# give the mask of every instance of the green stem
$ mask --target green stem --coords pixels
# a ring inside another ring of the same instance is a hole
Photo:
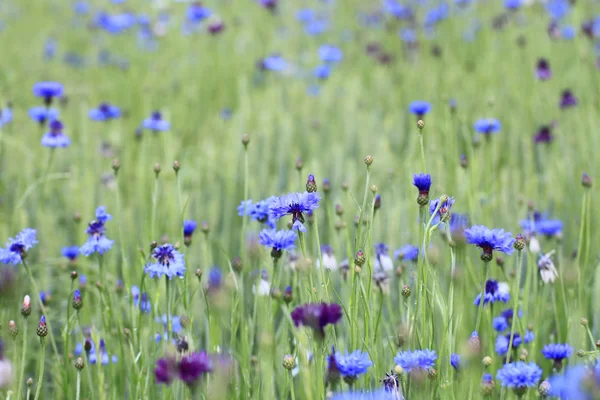
[[[45,342],[44,337],[40,337],[40,341],[41,349],[39,356],[40,357],[39,368],[39,373],[34,400],[38,400],[41,392],[41,388],[43,383],[44,370],[45,360]]]
[[[518,318],[517,311],[518,313],[518,305],[520,286],[521,269],[522,251],[517,251],[517,267],[515,279],[515,283],[513,286],[512,294],[513,298],[513,311],[509,339],[509,343],[508,350],[507,354],[510,354],[512,348],[514,332],[515,332],[516,321]]]
[[[121,275],[125,287],[129,289],[128,282],[128,275],[122,272],[125,271],[130,272],[124,243],[123,234],[123,223],[118,223],[118,231],[122,262]],[[123,221],[123,217],[121,209],[120,191],[119,188],[118,174],[115,175],[116,181],[116,197],[117,211],[120,221]]]
[[[328,282],[326,282],[325,275],[325,267],[323,264],[323,259],[322,255],[320,238],[318,225],[318,218],[315,210],[313,213],[317,248],[321,278],[321,285],[324,289],[325,293],[325,299],[328,303],[329,299],[328,286]]]
[[[248,179],[249,175],[248,158],[249,158],[248,153],[247,146],[244,146],[244,194],[243,201],[247,201],[249,194],[249,184]],[[244,263],[246,254],[245,247],[246,229],[247,221],[247,217],[245,210],[242,216],[242,228],[240,234],[240,257]]]
[[[423,173],[426,173],[427,169],[426,165],[426,161],[424,147],[424,136],[421,131],[419,134],[421,158],[423,166]]]
[[[77,371],[76,388],[76,400],[80,400],[81,379],[81,374],[79,370]]]
[[[171,337],[171,329],[172,331],[171,322],[171,305],[170,286],[170,282],[169,278],[165,275],[166,292],[167,312],[167,339],[168,341]]]
[[[24,316],[23,321],[23,344],[22,348],[21,357],[20,369],[18,378],[17,383],[17,389],[16,393],[17,393],[16,399],[21,399],[21,395],[22,391],[24,376],[25,365],[27,360],[26,356],[27,352],[27,348],[28,336],[27,337],[28,322],[27,324],[28,318]]]
[[[153,195],[152,198],[152,204],[151,227],[151,233],[150,242],[154,241],[155,236],[155,232],[156,216],[158,200],[159,185],[159,181],[158,174],[156,174],[154,189]]]
[[[586,267],[585,264],[582,268],[581,261],[583,252],[586,239],[585,236],[585,226],[587,206],[587,202],[588,190],[585,190],[582,199],[580,222],[579,242],[577,252],[575,264],[577,266],[579,274],[578,301],[579,310],[584,314],[587,310],[582,310],[583,297],[583,293],[584,287],[587,282],[585,280],[585,271]]]
[[[489,275],[489,263],[484,261],[485,276],[484,280],[483,280],[481,293],[480,302],[478,309],[476,324],[476,326],[475,330],[479,333],[479,328],[483,312],[483,308],[485,293],[485,288]]]
[[[42,180],[41,185],[41,201],[44,202],[45,200],[45,191],[47,178],[54,158],[55,150],[54,148],[51,148],[47,164],[44,171]]]
[[[85,363],[85,367],[88,381],[89,385],[89,391],[91,399],[95,400],[95,389],[93,379],[91,374],[91,370],[89,360],[87,353],[84,350],[83,354]],[[85,346],[85,341],[86,339],[83,333],[82,324],[81,324],[79,312],[77,312],[77,322],[82,339],[82,342]]]

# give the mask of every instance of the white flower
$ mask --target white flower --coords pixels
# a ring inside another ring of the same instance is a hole
[[[555,251],[553,250],[546,254],[541,256],[538,261],[538,267],[540,270],[540,274],[542,279],[544,283],[553,283],[557,277],[558,273],[551,258]]]
[[[376,257],[374,263],[374,270],[377,271],[383,270],[384,271],[390,271],[394,269],[393,260],[387,255],[383,254]]]
[[[324,268],[334,271],[338,269],[339,267],[337,263],[337,261],[334,255],[323,252],[322,255],[323,262]],[[320,269],[320,260],[316,260],[316,264]]]
[[[6,359],[2,359],[1,361],[0,359],[0,387],[9,387],[11,384],[13,379],[12,378],[12,368],[11,363],[7,360]]]
[[[539,242],[535,236],[533,236],[530,238],[529,245],[529,251],[532,253],[537,254],[541,252],[541,247],[539,243]]]
[[[263,279],[262,278],[258,286],[258,290],[256,290],[256,285],[253,285],[252,289],[252,293],[257,295],[260,296],[268,296],[270,293],[270,284],[267,280]]]

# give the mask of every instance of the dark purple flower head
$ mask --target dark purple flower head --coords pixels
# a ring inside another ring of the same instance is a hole
[[[157,361],[155,370],[154,371],[156,382],[161,384],[165,384],[169,385],[177,376],[177,362],[174,357],[165,357],[167,358],[162,358]]]
[[[296,307],[291,314],[291,316],[296,326],[308,326],[314,330],[318,337],[323,338],[324,334],[324,327],[329,324],[336,324],[342,316],[342,308],[337,304],[333,303],[329,304],[325,303],[309,303]]]
[[[553,141],[554,137],[552,134],[552,129],[551,125],[545,125],[540,127],[534,137],[534,142],[537,143],[550,143]]]
[[[62,123],[58,120],[53,120],[49,125],[51,135],[56,136],[62,133],[64,127]]]
[[[281,218],[286,215],[292,215],[292,220],[293,224],[292,229],[303,232],[307,231],[303,224],[305,220],[303,214],[310,214],[319,206],[320,196],[315,192],[305,192],[303,193],[291,193],[278,197],[272,199],[269,205],[269,214],[272,219],[276,220]]]
[[[178,368],[178,374],[180,379],[188,385],[193,385],[204,375],[212,371],[213,365],[211,357],[203,351],[201,352],[191,353],[180,360]]]
[[[574,95],[570,89],[566,89],[562,92],[560,102],[559,104],[561,109],[562,109],[568,108],[576,106],[578,102],[576,97]]]
[[[196,221],[192,220],[185,220],[183,224],[183,229],[185,238],[186,237],[191,237],[196,229],[197,225]]]
[[[549,80],[552,76],[552,72],[550,68],[550,66],[547,60],[543,58],[542,58],[538,60],[536,70],[536,74],[539,80]]]

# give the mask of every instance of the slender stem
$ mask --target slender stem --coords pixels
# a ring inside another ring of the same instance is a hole
[[[586,238],[585,237],[585,223],[586,219],[587,203],[588,190],[585,190],[583,196],[582,201],[580,221],[580,225],[579,240],[575,264],[577,266],[579,274],[578,301],[579,310],[585,314],[586,310],[582,310],[583,294],[584,287],[586,283],[584,275],[586,267],[585,264],[582,268],[581,262]]]
[[[51,148],[50,151],[47,164],[44,171],[41,184],[41,201],[44,202],[45,200],[45,191],[47,178],[54,158],[55,150],[54,148]]]
[[[41,349],[39,356],[40,357],[39,368],[39,373],[34,400],[38,400],[41,392],[41,388],[43,383],[44,370],[45,360],[45,342],[44,337],[40,337],[40,341]]]
[[[158,174],[156,174],[154,189],[153,195],[152,198],[152,204],[151,227],[151,234],[150,241],[154,240],[155,236],[155,232],[156,216],[158,200],[159,185],[159,181]]]
[[[248,158],[249,158],[247,146],[244,146],[244,194],[243,201],[247,201],[249,194],[249,186],[248,179],[249,175]],[[247,220],[247,216],[245,210],[242,216],[242,228],[240,234],[240,257],[244,262],[246,253],[245,248],[245,240]]]
[[[166,292],[167,312],[167,340],[169,340],[171,336],[172,327],[171,326],[171,305],[170,286],[170,282],[169,278],[165,275]]]
[[[476,326],[475,330],[479,333],[479,328],[482,314],[485,295],[485,289],[486,283],[488,279],[489,273],[489,263],[484,261],[485,276],[484,280],[483,280],[479,306],[477,315]]]
[[[454,332],[453,323],[454,315],[453,311],[454,305],[454,280],[456,264],[456,256],[454,250],[454,243],[452,240],[450,229],[450,223],[445,223],[446,230],[446,234],[449,245],[451,257],[451,270],[450,277],[449,300],[449,313],[448,317],[449,321],[449,331],[447,335],[448,341],[448,348],[449,356],[450,358],[453,351],[452,347],[453,343]],[[451,391],[454,393],[454,390]]]
[[[420,150],[421,154],[421,158],[423,166],[423,173],[426,173],[427,169],[426,165],[426,161],[424,147],[424,136],[421,131],[420,133],[419,131]]]
[[[321,276],[321,284],[324,289],[325,293],[325,300],[329,302],[328,284],[325,278],[325,266],[323,265],[323,261],[318,225],[319,227],[316,211],[314,211],[313,214],[315,230],[316,239],[319,264]]]
[[[130,272],[123,236],[123,223],[118,224],[118,231],[122,263],[121,274],[121,278],[123,279],[125,287],[129,289],[128,282],[128,275],[122,272],[125,271]],[[118,174],[115,175],[116,183],[116,196],[117,212],[119,216],[119,221],[123,222],[123,218],[121,208],[120,192],[119,187]]]
[[[28,275],[34,290],[34,297],[37,298],[39,305],[43,315],[47,315],[45,307],[39,295],[40,292],[38,288],[35,280],[27,263],[25,259],[22,259],[22,263]],[[60,356],[54,339],[54,335],[49,321],[48,319],[46,322],[48,328],[49,334],[50,339],[53,350],[58,360],[60,360]]]
[[[92,378],[90,365],[88,356],[87,352],[83,352],[84,357],[85,365],[86,372],[89,385],[89,391],[91,399],[94,400],[95,398],[95,390],[94,383]],[[86,339],[83,333],[82,324],[81,324],[79,312],[76,313],[77,318],[77,322],[82,338],[82,342],[85,344]]]
[[[27,347],[28,338],[27,334],[28,324],[28,318],[24,316],[23,321],[23,344],[22,348],[21,357],[20,369],[18,378],[17,383],[17,394],[16,398],[21,399],[22,388],[23,388],[24,373],[26,361]]]
[[[512,350],[513,338],[515,329],[516,321],[518,317],[517,315],[520,285],[521,269],[522,251],[517,251],[517,267],[515,279],[515,283],[513,286],[512,297],[513,295],[513,311],[509,339],[509,343],[508,350],[507,354],[510,354],[511,348]]]
[[[81,379],[81,373],[78,369],[77,373],[76,388],[76,400],[80,400]]]

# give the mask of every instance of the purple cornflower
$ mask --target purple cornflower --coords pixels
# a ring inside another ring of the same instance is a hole
[[[484,297],[483,304],[492,304],[500,301],[506,303],[509,301],[510,297],[509,291],[509,287],[508,283],[504,282],[499,282],[495,280],[486,281]],[[476,296],[474,303],[477,307],[480,305],[481,297],[481,293]]]
[[[277,220],[286,215],[292,215],[292,229],[306,232],[306,229],[303,224],[305,221],[303,214],[307,213],[311,213],[318,208],[320,199],[319,195],[315,192],[305,192],[303,193],[290,193],[273,199],[269,206],[269,213],[270,217]]]
[[[554,364],[554,368],[559,370],[562,366],[563,360],[570,357],[573,352],[573,348],[567,344],[550,344],[543,347],[542,353],[546,359],[553,360]]]
[[[500,251],[511,255],[514,250],[513,246],[514,240],[510,232],[506,232],[502,229],[490,229],[482,225],[475,225],[464,232],[467,243],[476,245],[482,249],[481,259],[485,262],[489,262],[493,257],[493,250]]]
[[[419,251],[418,247],[408,244],[394,251],[394,258],[397,259],[401,259],[407,261],[416,261],[418,257]]]
[[[536,386],[541,378],[542,376],[542,370],[533,362],[527,364],[523,362],[517,362],[506,364],[498,371],[496,378],[500,381],[502,386],[512,388],[518,396],[522,396],[526,391],[528,387]]]
[[[263,229],[260,233],[260,244],[271,249],[271,256],[274,258],[280,258],[283,250],[289,251],[295,248],[295,241],[298,235],[292,230],[280,230],[278,231],[274,229]]]
[[[536,74],[538,79],[541,80],[549,80],[552,76],[552,72],[549,63],[546,59],[542,58],[540,58],[537,63],[536,70]]]
[[[156,367],[154,371],[155,378],[157,383],[161,384],[165,384],[170,385],[177,376],[177,360],[173,357],[160,358],[162,359],[157,360]]]
[[[165,244],[155,248],[151,257],[156,261],[150,262],[144,267],[144,271],[152,278],[165,276],[171,279],[176,276],[183,277],[186,270],[184,256],[176,250],[174,246],[170,244]]]
[[[29,109],[28,113],[30,118],[41,125],[44,125],[46,122],[56,120],[59,116],[59,110],[52,108],[48,108],[41,106],[37,106]]]
[[[452,239],[458,244],[464,244],[465,240],[464,232],[467,228],[469,224],[469,216],[465,214],[456,213],[452,213],[450,217],[449,226]]]
[[[103,103],[98,107],[90,110],[88,114],[89,118],[96,121],[106,121],[120,117],[121,113],[120,109],[117,107],[108,103]]]
[[[474,128],[476,132],[487,135],[497,133],[501,127],[501,123],[496,119],[489,118],[491,119],[480,119],[474,123]]]
[[[427,371],[434,366],[437,356],[436,352],[428,349],[422,349],[424,350],[404,351],[398,352],[394,358],[394,361],[404,369],[408,374],[412,371],[421,370]]]
[[[68,147],[71,143],[70,138],[63,133],[63,124],[57,120],[52,120],[49,125],[49,131],[43,136],[41,140],[41,144],[46,147],[53,148],[64,147]]]
[[[269,228],[274,229],[276,224],[276,220],[270,216],[269,207],[273,200],[278,198],[274,196],[269,197],[254,204],[253,205],[249,199],[247,204],[246,202],[246,215],[250,216],[251,220],[266,224]],[[238,212],[241,212],[240,208],[242,207],[242,203],[238,208]]]
[[[88,238],[86,242],[79,250],[82,255],[89,256],[94,253],[97,253],[101,255],[105,253],[112,248],[114,241],[109,239],[104,235],[106,229],[104,225],[108,221],[112,219],[111,215],[106,213],[106,209],[103,205],[96,209],[96,219],[90,222],[86,231]]]
[[[17,265],[21,263],[25,254],[38,242],[36,238],[37,233],[35,229],[29,228],[24,229],[13,238],[10,237],[4,249],[0,248],[0,263],[7,264]]]
[[[157,111],[152,113],[151,117],[144,120],[142,126],[146,129],[150,130],[154,132],[168,131],[170,128],[170,123],[167,121],[162,119],[162,114]]]
[[[428,197],[430,189],[432,183],[430,174],[420,173],[413,175],[413,184],[418,190],[420,195],[422,194]]]
[[[68,247],[63,247],[61,253],[64,257],[68,259],[72,262],[76,260],[79,254],[79,247],[77,246],[66,246]]]
[[[450,211],[455,201],[453,197],[447,197],[441,202],[442,198],[430,201],[429,208],[429,213],[433,216],[435,212],[434,218],[432,222],[436,225],[439,221],[446,222],[450,216]]]
[[[531,233],[534,232],[538,234],[550,237],[560,236],[562,232],[563,224],[561,220],[555,220],[547,219],[546,216],[536,212],[531,218],[520,221],[520,225],[523,231]]]
[[[564,109],[576,106],[578,102],[577,98],[575,96],[570,89],[565,89],[561,94],[559,105],[561,109]]]
[[[410,103],[409,107],[409,111],[413,114],[414,114],[420,119],[429,112],[431,108],[431,104],[428,102],[418,100],[420,101],[414,101]]]
[[[203,351],[201,352],[195,352],[183,357],[179,362],[178,369],[178,376],[186,385],[193,385],[204,375],[212,371],[213,365],[211,357]]]
[[[539,128],[537,132],[534,136],[534,143],[550,143],[553,141],[554,137],[552,133],[552,126],[550,125],[544,125]]]
[[[325,333],[324,331],[324,327],[329,324],[336,324],[342,316],[342,308],[337,304],[333,303],[329,304],[325,303],[309,303],[297,307],[292,311],[291,316],[294,322],[295,326],[307,326],[313,329],[318,338],[323,338]]]
[[[33,87],[33,92],[35,96],[43,98],[46,105],[50,105],[54,97],[58,97],[62,96],[64,92],[64,88],[62,84],[57,82],[37,82]]]

